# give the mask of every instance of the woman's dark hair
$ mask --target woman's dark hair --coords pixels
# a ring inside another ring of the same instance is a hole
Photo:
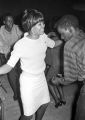
[[[22,19],[22,26],[25,32],[27,32],[31,30],[31,28],[39,22],[42,21],[44,21],[44,18],[42,13],[37,10],[33,9],[29,10],[26,9],[23,14]]]

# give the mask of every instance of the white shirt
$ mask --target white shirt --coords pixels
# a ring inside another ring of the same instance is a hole
[[[11,55],[10,59],[9,59],[7,64],[13,67],[14,67],[18,60],[20,59],[21,65],[22,70],[29,73],[34,74],[38,74],[42,73],[45,69],[45,61],[44,61],[46,54],[47,47],[53,48],[55,46],[55,42],[49,38],[48,38],[46,34],[41,35],[39,38],[39,39],[34,40],[27,37],[27,32],[21,40],[20,40],[15,44],[13,52],[12,51]]]

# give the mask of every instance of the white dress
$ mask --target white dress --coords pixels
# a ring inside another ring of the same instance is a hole
[[[9,65],[13,67],[14,67],[18,60],[20,59],[22,72],[20,76],[20,88],[22,103],[23,105],[24,115],[28,116],[32,115],[37,111],[40,106],[46,103],[50,102],[49,92],[46,80],[44,73],[45,67],[45,63],[44,61],[46,53],[47,47],[49,47],[53,48],[55,44],[53,40],[49,39],[46,34],[42,34],[39,39],[35,40],[30,39],[26,36],[28,35],[24,35],[24,37],[15,44],[14,49],[8,62],[6,63]]]

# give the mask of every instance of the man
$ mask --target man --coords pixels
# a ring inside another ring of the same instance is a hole
[[[4,25],[1,26],[0,31],[0,58],[4,58],[0,60],[1,65],[5,63],[9,57],[10,55],[10,51],[11,53],[12,48],[16,41],[17,41],[22,37],[22,33],[18,26],[14,24],[14,20],[12,15],[10,13],[6,14],[3,21]],[[18,75],[17,71],[18,73],[16,66],[8,75],[8,79],[11,86],[13,90],[14,94],[14,98],[16,101],[17,97],[17,90],[16,85],[17,87],[16,82],[18,78]],[[1,57],[2,56],[4,57]]]
[[[60,79],[54,78],[52,81],[52,83],[56,85],[56,84],[60,84],[67,85],[72,83],[76,81],[83,81],[83,85],[81,89],[77,104],[75,119],[76,120],[85,120],[85,33],[81,30],[80,30],[78,25],[78,21],[76,17],[72,15],[67,15],[63,17],[57,22],[56,27],[58,31],[61,35],[61,39],[64,39],[65,43],[66,41],[64,48],[64,79]]]

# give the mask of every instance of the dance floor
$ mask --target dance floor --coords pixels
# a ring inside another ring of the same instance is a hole
[[[47,109],[43,118],[43,120],[73,120],[74,115],[73,114],[75,107],[76,104],[74,104],[74,109],[73,107],[73,103],[77,89],[77,85],[76,84],[72,84],[74,85],[66,86],[65,85],[64,90],[66,101],[66,105],[62,105],[61,107],[55,108],[55,104],[53,100],[51,95],[50,94],[51,100],[51,101]],[[0,80],[1,84],[0,89],[0,98],[2,99],[4,107],[3,110],[3,115],[4,119],[2,120],[19,120],[19,119],[21,115],[20,106],[18,101],[16,100],[15,102],[13,99],[13,92],[11,88],[7,79],[7,78],[6,74],[5,76],[1,76]],[[5,91],[4,89],[5,87]],[[34,116],[33,119],[34,120]]]

